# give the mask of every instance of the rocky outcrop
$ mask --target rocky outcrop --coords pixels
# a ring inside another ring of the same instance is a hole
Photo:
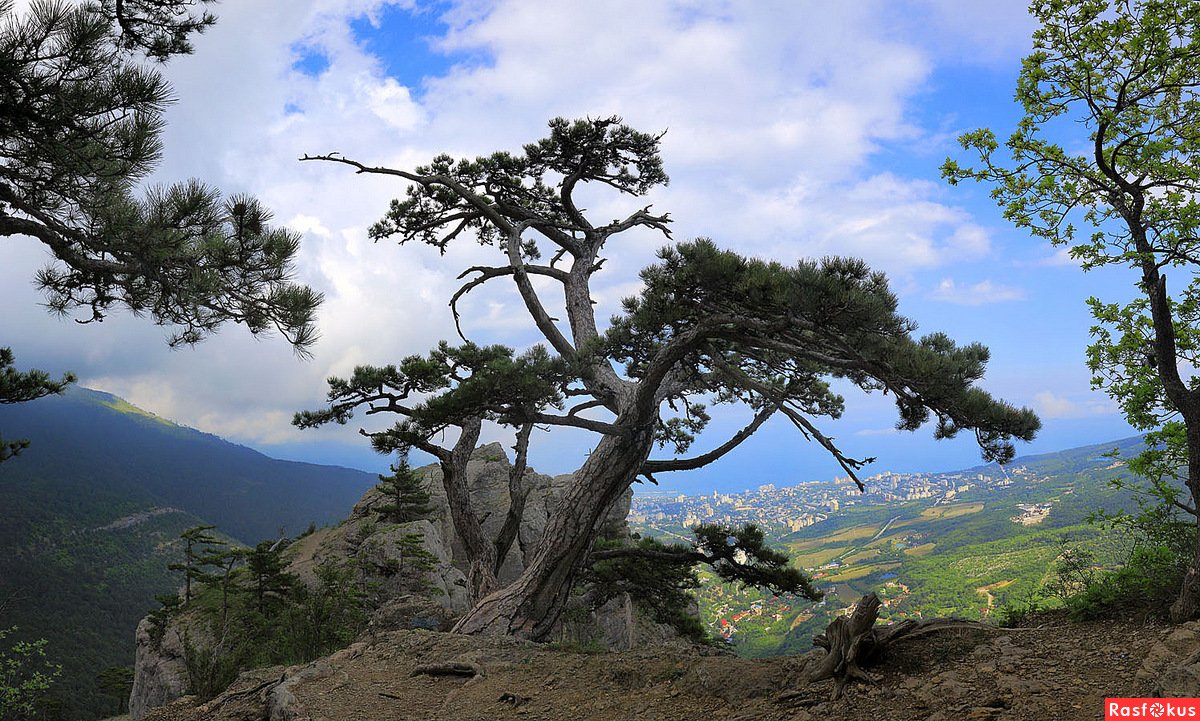
[[[372,491],[358,505],[349,519],[336,527],[319,531],[297,542],[290,551],[289,570],[307,583],[316,585],[316,567],[328,563],[353,563],[363,575],[363,582],[373,589],[370,605],[377,606],[392,598],[418,592],[453,614],[464,612],[468,600],[465,577],[455,564],[437,518],[398,524],[384,522],[371,509],[372,505],[384,502],[381,495]],[[425,572],[413,571],[415,549],[407,539],[419,538],[419,548],[431,557],[433,567]]]
[[[130,717],[135,721],[142,718],[148,711],[181,697],[187,691],[187,671],[184,658],[184,649],[179,626],[173,624],[165,629],[161,639],[157,643],[151,632],[151,622],[145,617],[139,624],[135,633],[136,644],[135,673],[129,704]]]
[[[389,501],[377,489],[370,489],[354,507],[349,518],[335,527],[321,529],[294,542],[288,549],[289,570],[310,585],[316,585],[316,569],[325,562],[353,563],[366,574],[363,581],[373,589],[373,612],[368,629],[374,633],[411,629],[448,630],[456,617],[465,612],[469,601],[466,580],[462,570],[468,560],[451,521],[439,465],[434,464],[417,469],[426,479],[433,509],[428,519],[399,524],[387,522],[377,509]],[[143,624],[139,628],[134,690],[130,705],[132,720],[139,721],[147,710],[180,697],[186,692],[186,669],[177,627],[168,628],[161,645],[152,644]],[[665,628],[643,620],[625,596],[595,611],[583,610],[563,625],[557,637],[568,642],[593,643],[616,649],[631,648],[674,635]],[[467,467],[471,500],[488,536],[497,536],[509,509],[508,480],[511,464],[501,443],[491,443],[475,450]],[[572,476],[568,474],[552,477],[527,470],[525,480],[530,489],[517,538],[498,574],[502,584],[518,577]],[[624,533],[632,492],[627,492],[610,512],[607,525],[612,535]],[[424,573],[405,572],[412,560],[413,546],[405,540],[419,535],[421,549],[432,557],[433,567]]]
[[[501,443],[492,443],[476,448],[467,466],[471,503],[482,523],[485,536],[491,538],[498,536],[509,508],[508,481],[511,464]],[[530,553],[544,531],[551,514],[573,478],[572,473],[550,477],[527,469],[525,481],[530,489],[517,538],[498,574],[500,583],[506,583],[516,578],[524,568],[526,555]],[[418,469],[427,479],[432,502],[438,510],[433,517],[443,538],[450,539],[449,553],[455,562],[467,562],[462,545],[457,539],[449,513],[440,468],[435,464]],[[629,490],[609,513],[609,524],[623,529],[633,493]],[[379,503],[379,495],[368,492],[359,506]]]

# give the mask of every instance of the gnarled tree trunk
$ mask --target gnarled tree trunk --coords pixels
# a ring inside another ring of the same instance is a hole
[[[976,622],[953,618],[941,618],[924,621],[906,620],[884,626],[875,627],[881,602],[874,592],[862,597],[851,616],[840,616],[830,623],[824,634],[814,637],[813,644],[827,650],[828,654],[809,675],[809,681],[834,680],[832,700],[840,699],[851,680],[873,683],[877,680],[863,670],[862,666],[878,662],[891,644],[903,638],[912,638],[932,632],[955,629],[970,629],[993,628]]]
[[[431,446],[425,450],[437,450],[443,477],[443,484],[454,528],[464,546],[469,562],[467,573],[469,599],[476,604],[498,587],[495,571],[496,563],[496,547],[483,533],[482,525],[471,504],[466,476],[466,468],[481,432],[481,418],[471,418],[461,424],[462,432],[454,447],[448,451]]]
[[[545,530],[523,572],[514,582],[481,600],[452,629],[458,633],[492,635],[512,635],[533,640],[544,640],[553,628],[568,598],[575,575],[588,555],[599,528],[610,509],[635,479],[651,448],[653,436],[650,426],[645,426],[642,431],[621,437],[608,435],[601,439],[559,502],[557,512],[552,512]]]

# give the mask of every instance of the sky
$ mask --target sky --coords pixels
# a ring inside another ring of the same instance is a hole
[[[954,141],[959,134],[985,125],[1005,137],[1021,114],[1011,95],[1034,25],[1019,0],[974,3],[940,0],[830,2],[608,1],[245,0],[215,5],[220,22],[195,42],[196,52],[164,67],[177,95],[167,114],[164,160],[147,183],[168,183],[195,177],[231,193],[252,193],[274,212],[274,221],[303,234],[296,277],[325,294],[313,358],[300,360],[281,337],[257,339],[232,324],[194,348],[168,349],[168,330],[118,311],[101,324],[82,325],[48,314],[31,280],[51,255],[31,238],[0,239],[0,342],[15,349],[19,366],[77,374],[82,385],[114,393],[161,416],[280,457],[384,471],[389,459],[373,454],[357,430],[383,428],[389,421],[359,416],[347,426],[300,431],[289,424],[294,411],[321,407],[329,376],[346,375],[358,364],[387,364],[455,337],[448,302],[463,268],[492,259],[495,251],[462,239],[443,256],[430,248],[369,241],[365,231],[405,189],[395,178],[356,175],[346,166],[297,159],[334,151],[369,164],[410,169],[440,153],[469,157],[512,149],[544,136],[549,118],[618,115],[639,131],[663,132],[662,155],[671,183],[635,201],[671,213],[675,240],[704,236],[746,255],[786,262],[828,255],[857,255],[888,275],[903,313],[927,332],[944,331],[959,342],[982,341],[993,353],[983,388],[1040,414],[1045,428],[1020,453],[1045,452],[1135,435],[1108,398],[1091,388],[1084,355],[1092,323],[1085,298],[1121,299],[1130,295],[1134,276],[1121,268],[1084,273],[1063,252],[1008,225],[980,185],[947,186],[937,170],[947,156],[969,161]],[[848,391],[844,418],[820,425],[850,456],[878,458],[866,472],[951,470],[981,463],[972,437],[935,442],[931,428],[900,434],[890,399]],[[700,471],[660,477],[664,486],[701,492],[830,478],[841,473],[829,455],[777,418],[727,458]],[[462,306],[467,337],[522,348],[540,340],[510,285],[497,284],[473,293]],[[593,285],[600,319],[615,313],[665,239],[646,234],[622,239]],[[530,465],[545,473],[577,469],[595,439],[583,431],[535,432]],[[694,450],[716,446],[749,419],[745,409],[721,407]],[[603,220],[633,208],[628,201],[589,190],[589,206]],[[510,432],[492,428],[484,439],[512,443]]]

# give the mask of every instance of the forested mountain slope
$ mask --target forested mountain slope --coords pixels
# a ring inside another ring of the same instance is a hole
[[[350,469],[275,460],[248,448],[161,419],[108,394],[75,387],[64,396],[0,407],[0,426],[6,437],[31,439],[32,445],[18,457],[0,464],[0,628],[20,627],[8,640],[48,638],[47,655],[65,669],[52,694],[64,705],[62,718],[88,719],[101,709],[116,710],[116,700],[101,696],[95,685],[95,674],[106,667],[132,665],[134,629],[139,619],[155,605],[154,595],[174,590],[180,579],[166,567],[183,559],[178,537],[182,530],[201,523],[215,524],[224,535],[248,544],[280,534],[298,535],[312,522],[318,525],[341,520],[377,476]]]

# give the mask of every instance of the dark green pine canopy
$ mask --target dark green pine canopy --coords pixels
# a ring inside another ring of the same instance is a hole
[[[302,353],[316,340],[314,317],[321,295],[293,281],[293,263],[300,239],[296,233],[270,226],[271,213],[251,196],[226,196],[195,179],[135,195],[136,186],[156,167],[161,157],[165,107],[171,102],[171,88],[157,68],[140,61],[134,51],[159,61],[191,49],[187,36],[211,25],[214,19],[190,0],[123,0],[76,4],[55,0],[39,0],[18,16],[10,0],[0,0],[0,236],[28,235],[46,244],[56,260],[36,276],[52,310],[64,314],[82,309],[81,322],[99,321],[116,306],[173,327],[172,345],[196,343],[228,321],[242,324],[255,334],[278,330]]]
[[[665,383],[673,396],[711,395],[719,402],[743,401],[755,408],[777,407],[803,432],[816,438],[853,472],[863,463],[845,457],[807,420],[806,416],[840,417],[845,403],[829,386],[828,379],[843,378],[866,390],[893,394],[900,415],[899,430],[914,430],[936,416],[936,438],[952,437],[965,427],[974,430],[986,460],[1004,463],[1013,457],[1012,437],[1030,440],[1041,425],[1033,412],[1011,406],[972,385],[983,377],[989,351],[978,342],[960,347],[940,332],[914,340],[915,323],[896,313],[897,302],[882,273],[872,272],[862,260],[842,258],[802,261],[793,266],[751,259],[720,249],[708,238],[662,249],[659,262],[642,271],[643,293],[624,300],[624,314],[614,317],[606,338],[610,357],[625,365],[630,377]],[[674,364],[665,370],[664,356]],[[683,349],[670,355],[668,348]]]

